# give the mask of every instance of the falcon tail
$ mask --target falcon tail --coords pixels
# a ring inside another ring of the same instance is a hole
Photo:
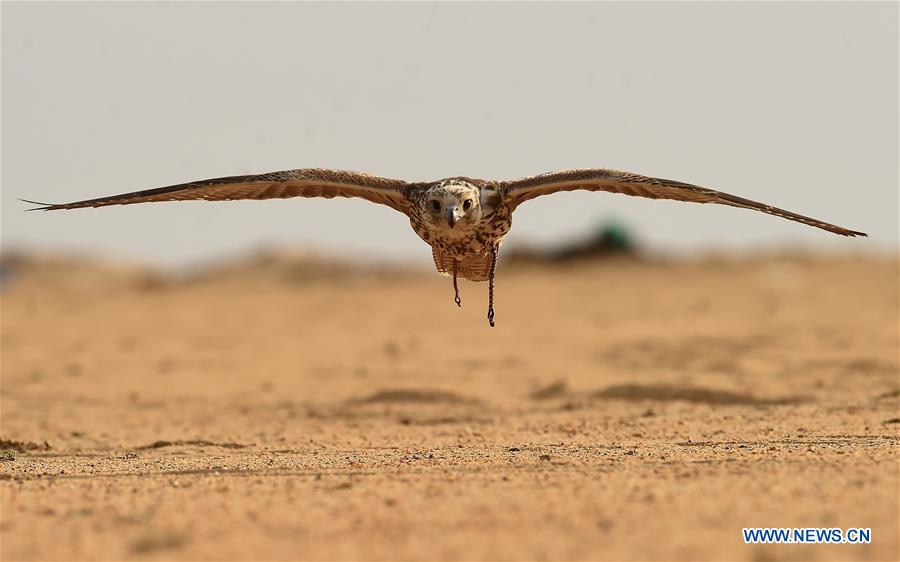
[[[457,262],[456,268],[457,276],[471,281],[478,282],[488,281],[493,263],[493,258],[490,252],[483,255],[464,259]],[[436,268],[442,275],[453,275],[454,269],[454,256],[444,253],[437,249],[433,248],[433,256]]]

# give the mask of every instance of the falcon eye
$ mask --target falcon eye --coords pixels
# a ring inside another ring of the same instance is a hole
[[[470,199],[466,199],[463,204],[463,209],[466,210],[470,209],[472,205],[472,200]]]
[[[436,200],[432,200],[431,203],[431,208],[435,211],[440,211],[440,206],[441,208],[440,202]]]

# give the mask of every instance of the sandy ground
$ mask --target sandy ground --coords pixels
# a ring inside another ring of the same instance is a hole
[[[0,462],[2,560],[109,559],[830,559],[896,560],[900,554],[898,505],[900,457],[898,355],[898,263],[890,260],[778,258],[665,264],[610,260],[572,265],[500,267],[495,330],[485,323],[486,285],[462,283],[463,309],[453,305],[449,280],[435,275],[370,273],[258,264],[183,283],[132,270],[101,271],[75,264],[23,268],[7,282],[2,295],[2,436],[18,458]],[[740,536],[742,527],[871,527],[869,545],[746,545]]]

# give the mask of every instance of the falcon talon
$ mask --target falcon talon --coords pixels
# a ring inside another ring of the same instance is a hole
[[[584,169],[555,172],[509,181],[500,181],[458,177],[428,182],[410,182],[361,173],[326,169],[299,169],[253,175],[222,177],[64,204],[47,204],[25,201],[39,206],[29,210],[58,210],[164,201],[198,200],[217,201],[244,199],[256,200],[299,197],[357,197],[388,206],[406,215],[415,233],[431,246],[435,266],[440,273],[453,276],[456,304],[461,306],[457,284],[457,276],[473,281],[489,281],[488,322],[494,327],[494,276],[500,243],[511,227],[513,212],[524,202],[543,195],[572,190],[602,191],[649,198],[724,205],[758,211],[849,237],[868,236],[864,233],[848,229],[751,200],[691,184],[609,169]]]

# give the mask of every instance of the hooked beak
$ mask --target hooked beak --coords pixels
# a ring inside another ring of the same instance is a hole
[[[454,227],[457,220],[456,211],[456,207],[449,207],[446,211],[445,217],[451,229]]]

